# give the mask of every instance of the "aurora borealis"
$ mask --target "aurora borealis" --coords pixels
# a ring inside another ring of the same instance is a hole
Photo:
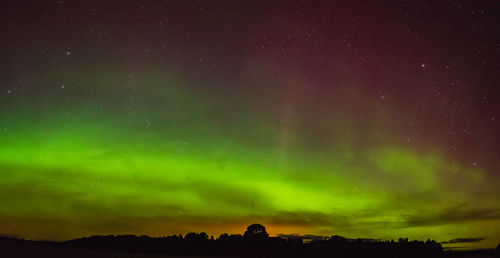
[[[253,222],[265,225],[271,235],[290,233],[392,239],[403,237],[444,241],[460,238],[473,238],[481,241],[445,245],[471,248],[496,246],[500,240],[500,158],[499,17],[497,1],[312,1],[164,1],[58,1],[15,1],[4,3],[1,12],[2,29],[0,79],[0,234],[36,239],[65,239],[98,234],[144,234],[153,236],[204,231],[209,234],[240,233]]]

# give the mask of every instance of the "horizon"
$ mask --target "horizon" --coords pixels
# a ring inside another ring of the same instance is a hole
[[[140,237],[144,236],[154,238],[159,238],[171,236],[185,236],[190,233],[194,233],[198,234],[202,233],[206,233],[209,239],[213,237],[216,240],[224,234],[243,236],[243,231],[239,233],[231,233],[227,232],[218,234],[212,234],[203,230],[201,231],[197,231],[173,234],[157,235],[127,234],[102,234],[82,236],[65,239],[32,239],[19,236],[0,233],[0,237],[33,241],[42,241],[57,242],[61,243],[69,241],[94,237],[99,236],[112,236],[116,237],[121,236],[129,236]],[[339,236],[351,241],[355,241],[359,239],[366,241],[384,242],[389,241],[399,242],[397,240],[406,238],[409,241],[417,240],[418,241],[435,240],[430,238],[422,239],[412,239],[402,236],[390,239],[386,239],[363,237],[347,237],[334,234],[329,236],[325,235],[301,234],[289,233],[288,234],[282,233],[277,233],[273,234],[269,234],[269,237],[275,237],[285,239],[302,239],[306,243],[317,240],[327,240],[334,236]],[[443,246],[443,250],[448,251],[469,251],[488,249],[495,249],[496,245],[489,247],[484,246],[480,247],[475,247],[467,246],[467,244],[475,243],[483,241],[485,238],[456,238],[445,241],[437,242]]]
[[[206,233],[210,240],[213,237],[217,241],[223,234],[227,234],[231,236],[243,236],[243,234],[237,233],[233,234],[225,233],[218,235],[214,235],[203,231],[198,232],[188,232],[184,234],[177,234],[153,236],[147,235],[123,234],[94,235],[84,236],[62,240],[50,239],[35,239],[25,238],[13,235],[0,234],[0,238],[4,238],[40,242],[51,242],[62,243],[74,240],[85,239],[95,237],[104,237],[111,236],[115,237],[126,236],[140,237],[161,238],[172,236],[180,236],[184,237],[188,234],[193,233],[199,234],[202,233]],[[483,240],[475,240],[471,241],[467,239],[463,239],[456,242],[451,243],[447,241],[438,243],[442,245],[444,251],[472,251],[490,249],[495,249],[495,247],[483,247],[475,248],[463,246],[464,243],[470,243],[479,242]],[[304,244],[319,240],[326,240],[338,235],[327,236],[311,235],[307,234],[303,235],[295,234],[281,234],[271,235],[268,236],[272,238],[291,239],[302,239]],[[356,241],[359,239],[365,242],[389,242],[393,241],[397,243],[399,238],[395,239],[383,239],[363,238],[357,237],[359,238],[344,238],[349,241]],[[425,241],[429,239],[411,239],[405,238],[409,241]],[[458,239],[452,239],[453,241]]]
[[[6,2],[0,12],[2,28],[0,76],[0,233],[38,239],[68,239],[88,235],[127,234],[155,236],[203,231],[216,235],[242,232],[251,222],[268,226],[270,235],[292,234],[382,239],[404,238],[436,241],[469,248],[494,248],[500,241],[500,72],[500,15],[496,1],[401,1],[377,2],[357,0],[327,1],[158,1],[140,0],[40,1],[31,0]]]

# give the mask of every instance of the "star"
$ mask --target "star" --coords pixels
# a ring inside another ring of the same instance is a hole
[[[68,50],[65,52],[66,56],[70,56],[71,54],[72,53]]]
[[[423,62],[420,66],[423,68],[427,67],[426,66],[425,62],[424,64]]]

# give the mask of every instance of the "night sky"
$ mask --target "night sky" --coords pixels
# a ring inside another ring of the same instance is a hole
[[[500,12],[499,1],[135,1],[8,1],[0,9],[0,234],[36,239],[62,240],[97,234],[144,234],[154,236],[204,231],[210,234],[243,233],[247,225],[261,222],[272,235],[289,233],[389,239],[404,237],[442,241],[463,238],[472,242],[448,244],[444,246],[495,247],[500,240]]]

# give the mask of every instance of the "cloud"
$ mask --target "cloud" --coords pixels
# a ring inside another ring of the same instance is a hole
[[[20,238],[19,236],[11,234],[0,234],[0,238]]]
[[[494,220],[500,219],[500,209],[494,209],[464,208],[459,206],[445,210],[444,211],[434,215],[422,216],[413,216],[409,217],[406,221],[409,226],[429,226],[471,221]]]
[[[441,244],[446,244],[463,243],[468,243],[479,242],[485,239],[486,238],[456,238],[448,241],[441,242]]]

